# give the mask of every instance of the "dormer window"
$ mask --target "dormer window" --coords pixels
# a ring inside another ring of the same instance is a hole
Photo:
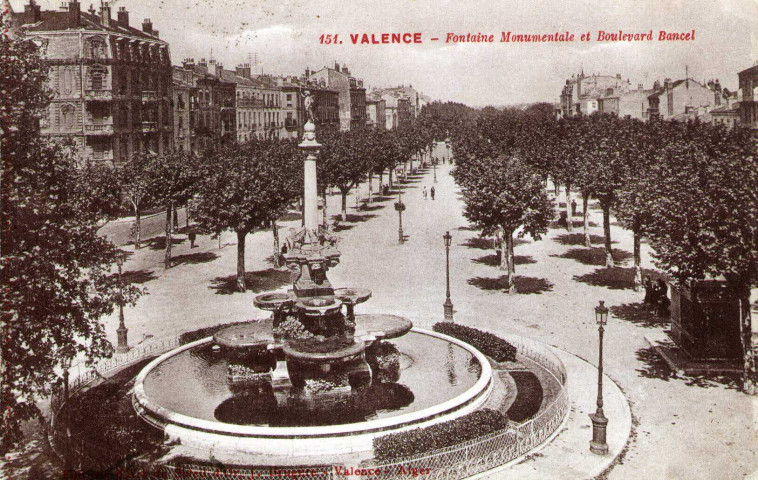
[[[106,57],[106,47],[105,43],[102,39],[98,38],[92,38],[88,43],[88,52],[89,58],[96,59],[102,59]]]

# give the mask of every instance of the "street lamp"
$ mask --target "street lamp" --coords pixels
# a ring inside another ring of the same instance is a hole
[[[64,356],[61,362],[61,366],[63,370],[63,375],[64,401],[67,401],[69,396],[69,372],[71,365],[72,361],[70,357]]]
[[[398,239],[400,244],[404,244],[404,238],[402,226],[402,212],[406,209],[405,205],[402,201],[402,194],[398,192],[398,202],[395,203],[395,208],[398,213],[399,217]]]
[[[445,321],[453,322],[453,304],[450,297],[450,278],[449,257],[449,253],[452,240],[452,237],[448,231],[443,237],[444,242],[446,249],[446,299],[443,305],[444,311],[444,315]]]
[[[116,259],[118,270],[119,294],[118,298],[119,310],[119,326],[117,329],[117,342],[116,353],[124,353],[129,350],[127,338],[128,329],[125,327],[124,316],[124,306],[122,272],[122,268],[125,260],[125,252],[118,252]]]
[[[604,455],[608,453],[608,446],[606,442],[606,433],[608,421],[603,412],[602,380],[603,372],[603,341],[604,325],[606,325],[609,311],[604,305],[604,301],[599,301],[599,305],[595,309],[596,321],[599,327],[599,348],[598,381],[597,408],[595,413],[590,415],[593,427],[593,437],[590,443],[590,451],[595,454],[600,455]]]

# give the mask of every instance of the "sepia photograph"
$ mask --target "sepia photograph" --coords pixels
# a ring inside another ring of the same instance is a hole
[[[758,2],[754,0],[458,0],[0,0],[0,480],[94,479],[507,480],[758,480]]]

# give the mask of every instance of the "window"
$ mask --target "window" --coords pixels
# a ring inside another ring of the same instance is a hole
[[[94,90],[102,90],[104,87],[104,79],[105,75],[103,71],[97,70],[93,70],[91,73],[91,88]]]
[[[72,105],[66,104],[61,107],[61,125],[64,127],[71,127],[74,125],[74,121],[75,107]]]
[[[105,53],[106,49],[105,42],[98,38],[94,38],[89,41],[88,46],[88,50],[89,58],[98,59],[105,58]]]

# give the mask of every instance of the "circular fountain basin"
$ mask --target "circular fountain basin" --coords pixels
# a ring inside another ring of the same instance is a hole
[[[380,339],[393,339],[407,334],[413,327],[412,322],[406,318],[394,315],[378,314],[362,314],[355,316],[356,328],[354,336],[359,337],[371,336]]]
[[[263,319],[225,328],[214,335],[213,340],[216,344],[229,348],[265,348],[272,344],[276,343],[273,334],[273,321],[270,319]]]
[[[334,290],[334,295],[345,303],[356,305],[357,304],[363,303],[369,299],[372,294],[371,290],[364,288],[339,288]]]
[[[342,305],[342,301],[336,298],[330,296],[328,297],[310,297],[297,300],[296,304],[297,308],[303,311],[308,316],[314,316],[323,317],[340,311]]]
[[[238,397],[226,381],[227,361],[221,356],[208,354],[213,341],[210,337],[182,346],[155,359],[142,370],[135,380],[133,402],[139,415],[196,452],[199,457],[207,456],[209,451],[233,454],[253,454],[299,456],[330,455],[372,450],[374,437],[451,420],[472,412],[483,405],[492,390],[492,370],[486,358],[470,345],[448,336],[415,328],[410,333],[393,341],[400,355],[400,373],[398,382],[378,383],[375,390],[369,390],[360,397],[376,404],[376,409],[357,419],[355,411],[341,412],[339,404],[310,411],[291,411],[291,401],[272,401],[269,393],[269,403]],[[261,410],[250,413],[250,418],[229,419],[228,414],[245,406],[241,411]],[[219,412],[223,412],[225,421],[219,421]]]
[[[366,347],[364,342],[356,339],[351,344],[334,350],[323,352],[313,352],[300,348],[299,342],[295,341],[289,341],[283,344],[283,350],[287,358],[309,363],[321,363],[341,360],[357,356],[363,352]]]
[[[294,294],[276,293],[266,293],[258,295],[254,298],[254,305],[258,308],[264,310],[273,311],[278,309],[294,300]]]

